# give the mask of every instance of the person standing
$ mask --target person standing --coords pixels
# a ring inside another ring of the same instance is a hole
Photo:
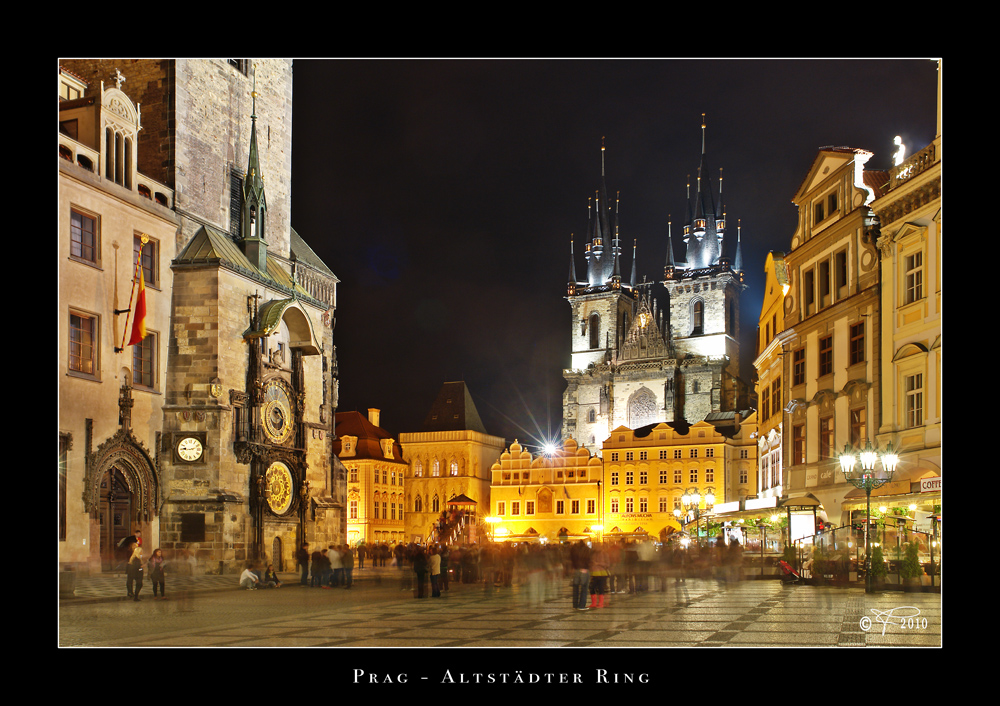
[[[296,553],[296,559],[297,563],[301,569],[301,580],[300,582],[302,586],[308,586],[309,568],[309,563],[310,555],[308,549],[308,543],[303,542]]]
[[[416,575],[416,598],[421,599],[425,597],[425,579],[428,566],[427,558],[420,546],[414,546],[411,557],[414,575]]]
[[[587,610],[587,598],[590,581],[590,575],[591,553],[590,549],[583,540],[579,540],[577,544],[573,545],[570,551],[570,562],[573,573],[572,581],[573,599],[573,607],[579,610]]]
[[[129,595],[131,595],[136,602],[141,600],[139,596],[143,583],[143,573],[142,550],[141,546],[136,545],[129,560],[127,570]]]
[[[366,557],[366,548],[364,544],[360,543],[357,548],[357,562],[359,570],[363,570],[364,566],[364,562]]]
[[[149,574],[152,584],[154,595],[154,600],[157,599],[157,592],[159,588],[159,599],[165,599],[165,575],[163,566],[164,560],[161,548],[155,549],[148,562]]]
[[[432,547],[428,559],[428,568],[432,590],[432,597],[440,597],[441,568],[442,560],[441,554],[436,548]]]
[[[354,557],[353,553],[349,545],[342,545],[342,550],[340,558],[342,569],[344,586],[349,589],[352,587],[353,581]]]
[[[332,570],[332,582],[329,584],[335,587],[343,584],[343,566],[340,549],[334,545],[330,545],[326,554],[326,556]],[[325,586],[327,581],[323,581]]]

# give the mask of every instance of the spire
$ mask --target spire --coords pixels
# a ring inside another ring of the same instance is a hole
[[[637,248],[637,240],[634,240],[633,249],[633,255],[631,272],[630,281],[630,285],[634,291],[637,283],[636,279],[637,275],[636,252]]]
[[[674,255],[672,241],[672,223],[670,214],[668,214],[668,239],[666,261],[664,271],[665,279],[672,279],[676,267],[674,259]]]
[[[733,270],[737,272],[742,272],[743,269],[741,247],[741,222],[738,218],[737,238],[736,251],[734,259]]]
[[[251,93],[252,103],[250,147],[247,172],[243,186],[243,201],[242,248],[251,265],[260,271],[266,273],[267,244],[265,238],[267,205],[264,189],[264,182],[259,162],[256,133],[256,65],[254,65],[254,81]]]
[[[575,265],[574,248],[573,234],[571,234],[571,248],[569,274],[567,285],[567,292],[569,296],[574,296],[576,293],[577,278]]]

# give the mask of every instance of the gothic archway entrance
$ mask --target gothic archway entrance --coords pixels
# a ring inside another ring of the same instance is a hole
[[[133,528],[135,503],[127,482],[120,469],[113,467],[102,476],[100,484],[99,509],[100,546],[101,566],[102,571],[112,571],[125,559],[118,548],[118,542],[134,533]]]

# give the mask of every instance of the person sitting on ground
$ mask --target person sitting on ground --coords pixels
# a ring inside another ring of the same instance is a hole
[[[272,565],[268,564],[267,568],[264,574],[263,581],[266,588],[276,588],[282,585]]]
[[[253,571],[253,565],[249,562],[240,577],[240,588],[248,590],[256,590],[261,581]]]

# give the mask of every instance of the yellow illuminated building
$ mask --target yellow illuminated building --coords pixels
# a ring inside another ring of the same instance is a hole
[[[600,457],[591,453],[571,438],[550,452],[534,456],[515,440],[492,467],[490,534],[495,541],[553,541],[593,538],[598,539],[600,535],[602,465]]]
[[[404,480],[408,466],[403,457],[401,445],[379,426],[381,412],[377,409],[369,409],[367,418],[357,412],[343,412],[336,415],[337,438],[334,444],[334,449],[347,471],[347,540],[353,547],[361,542],[394,544],[403,540],[404,520]]]
[[[722,504],[735,503],[756,493],[756,412],[744,418],[738,413],[721,413],[718,418],[689,425],[681,422],[656,424],[633,430],[623,427],[616,428],[603,445],[604,478],[602,503],[604,533],[608,538],[648,536],[660,538],[684,528],[685,516],[695,508],[686,504],[697,491],[699,512],[703,514]]]

